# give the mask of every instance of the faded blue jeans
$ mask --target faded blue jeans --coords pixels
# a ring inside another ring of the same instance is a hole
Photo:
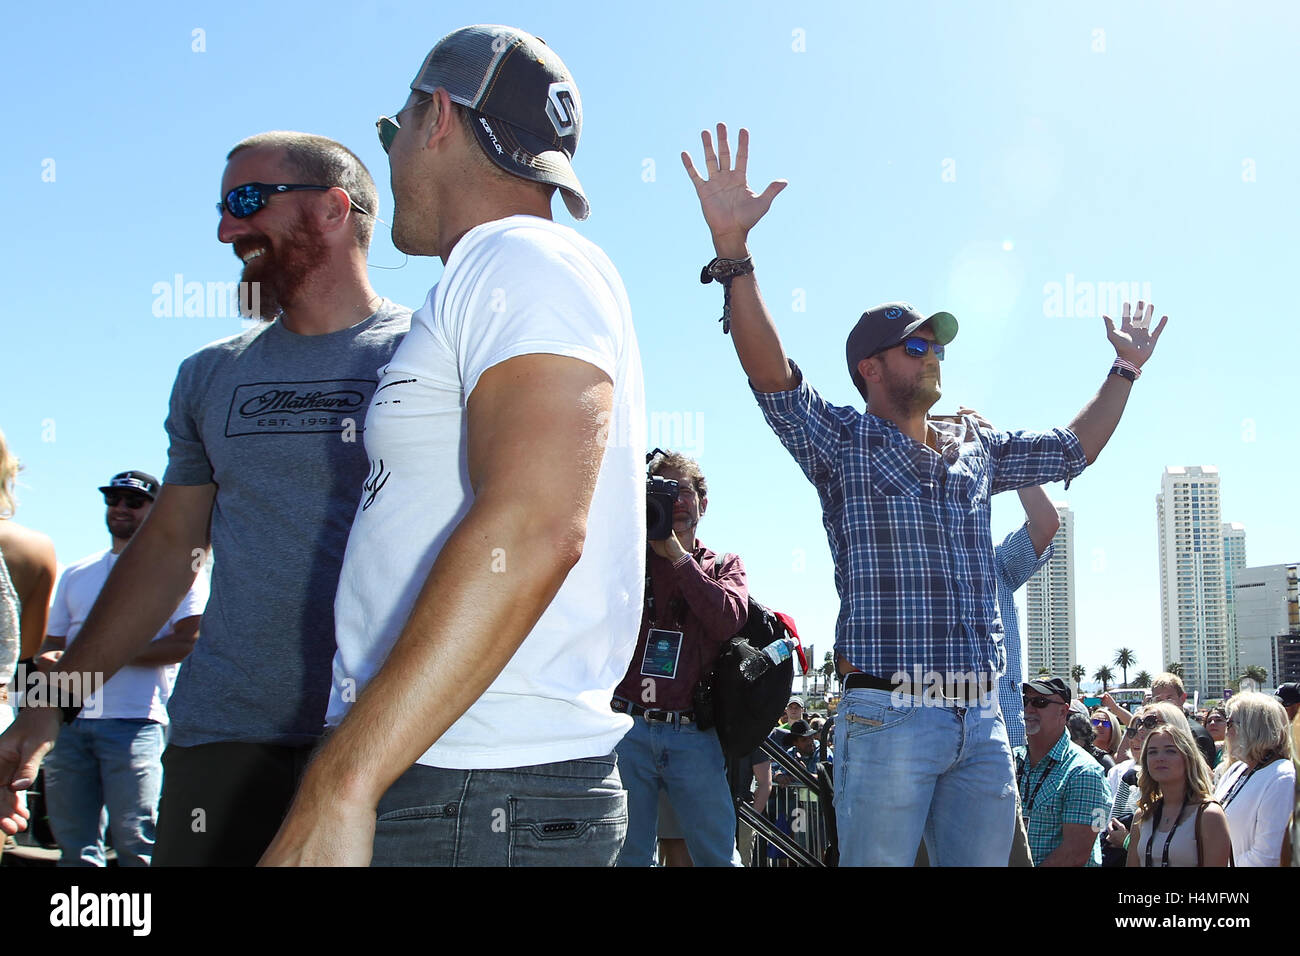
[[[613,866],[627,827],[627,804],[613,753],[606,756],[499,770],[455,770],[414,764],[387,789],[378,806],[372,866]]]
[[[923,838],[931,866],[1007,866],[1015,825],[1016,797],[1013,766],[1004,720],[995,699],[990,707],[923,706],[910,697],[872,689],[854,689],[842,697],[835,722],[835,804],[841,866],[912,866]]]
[[[153,852],[157,812],[163,777],[161,759],[165,734],[162,724],[145,719],[78,718],[62,728],[56,742],[44,763],[47,813],[55,836],[62,850],[59,866],[106,866],[104,839],[106,825],[110,826],[119,866],[149,866]]]
[[[725,770],[725,762],[716,731],[701,731],[693,725],[677,726],[664,722],[649,722],[638,715],[632,728],[616,747],[620,769],[628,794],[628,832],[618,866],[653,866],[658,819],[659,791],[664,788],[677,818],[695,866],[742,866],[736,843],[736,814]]]

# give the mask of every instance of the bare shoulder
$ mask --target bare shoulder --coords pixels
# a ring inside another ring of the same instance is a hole
[[[1204,818],[1214,820],[1222,820],[1226,826],[1227,819],[1226,814],[1222,807],[1219,803],[1212,801],[1207,801],[1204,806],[1203,813]]]
[[[19,576],[36,576],[46,572],[52,576],[57,566],[54,544],[48,536],[10,520],[2,520],[0,524],[0,548],[16,584]]]

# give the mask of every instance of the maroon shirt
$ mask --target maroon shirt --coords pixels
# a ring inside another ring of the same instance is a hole
[[[662,710],[691,710],[693,690],[701,676],[708,673],[723,645],[743,627],[747,616],[748,598],[746,575],[742,561],[735,555],[720,556],[696,543],[696,547],[675,564],[649,550],[646,561],[654,598],[654,621],[644,612],[636,649],[624,679],[616,689],[614,695],[644,707]],[[647,678],[641,672],[650,627],[684,633],[675,676]],[[654,700],[645,699],[645,680],[653,680]]]

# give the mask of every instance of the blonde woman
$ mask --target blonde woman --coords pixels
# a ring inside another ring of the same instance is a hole
[[[48,537],[18,524],[12,519],[16,508],[14,489],[19,464],[8,448],[4,435],[0,430],[0,732],[13,721],[15,702],[9,699],[9,686],[15,675],[18,661],[32,657],[43,640],[52,588],[57,572],[54,545]],[[0,833],[0,853],[3,849],[4,833]],[[24,802],[20,794],[19,805],[26,814]]]
[[[1116,754],[1120,741],[1124,734],[1124,729],[1119,722],[1118,717],[1105,707],[1097,707],[1092,711],[1090,719],[1093,728],[1097,735],[1093,745],[1097,750],[1103,751],[1119,762]]]
[[[1279,866],[1294,806],[1296,773],[1292,760],[1292,740],[1285,710],[1277,699],[1257,692],[1245,692],[1229,700],[1225,755],[1222,760],[1223,771],[1215,789],[1215,798],[1225,807],[1231,831],[1234,855],[1238,866]]]
[[[18,660],[32,657],[43,640],[52,588],[57,572],[54,545],[48,537],[18,524],[13,518],[16,507],[14,485],[20,466],[8,447],[4,434],[0,430],[0,731],[11,723],[13,702],[7,699],[7,688],[15,673]]]
[[[1129,842],[1127,867],[1220,867],[1228,865],[1232,855],[1232,845],[1226,813],[1211,797],[1211,778],[1209,769],[1185,723],[1170,721],[1151,730],[1147,735],[1139,757],[1139,801]]]

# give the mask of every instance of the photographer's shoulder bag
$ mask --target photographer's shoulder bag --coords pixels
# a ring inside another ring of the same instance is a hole
[[[752,682],[741,675],[741,665],[744,661],[760,656],[763,649],[774,641],[788,637],[796,642],[801,660],[803,651],[791,619],[785,615],[779,616],[749,596],[746,622],[743,628],[724,645],[707,679],[711,691],[714,721],[724,755],[729,759],[746,755],[758,747],[777,724],[790,697],[794,675],[794,656],[770,667]],[[721,555],[714,558],[713,573],[715,578],[730,555]]]

